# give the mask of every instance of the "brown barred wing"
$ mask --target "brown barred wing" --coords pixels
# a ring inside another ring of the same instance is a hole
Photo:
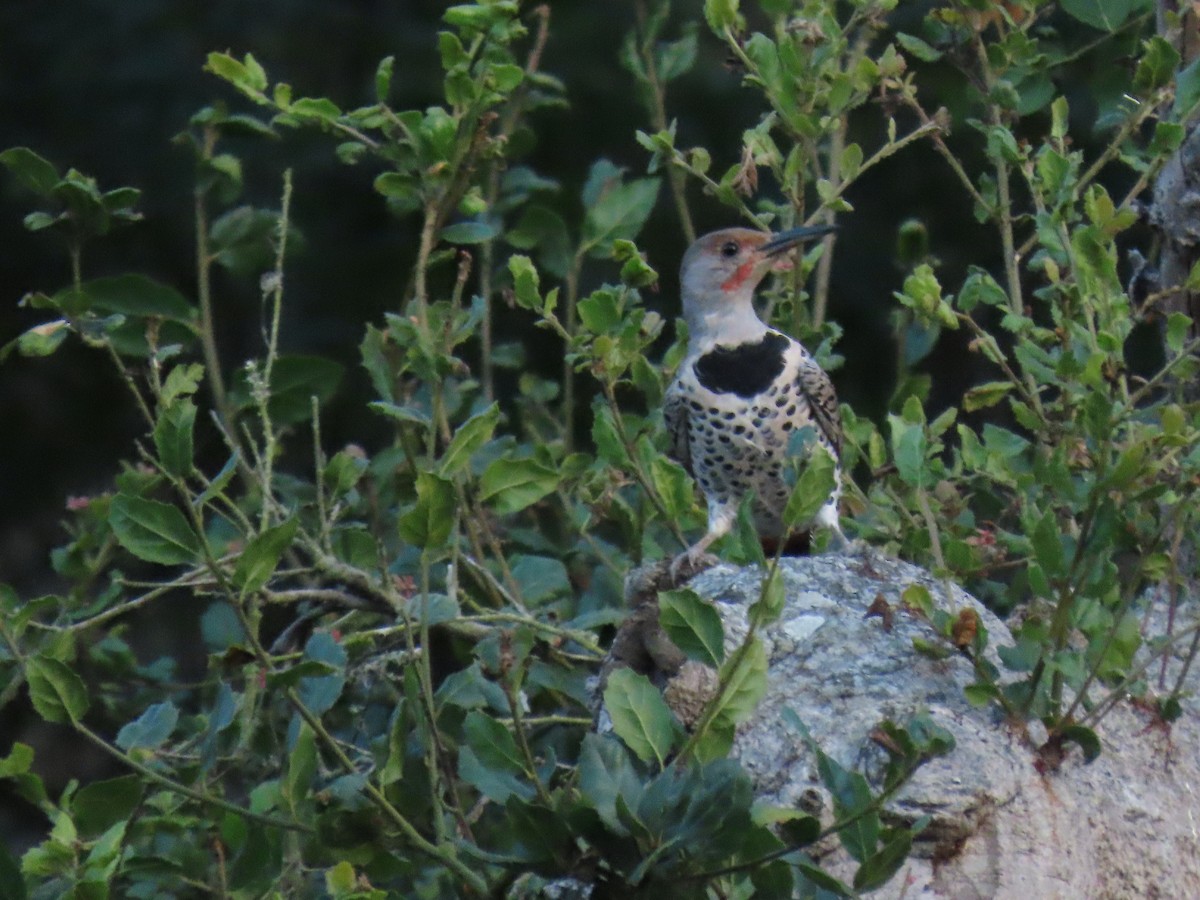
[[[687,398],[679,383],[675,382],[668,389],[664,397],[664,417],[668,438],[667,455],[683,466],[689,475],[694,475],[689,437],[689,412]]]
[[[810,357],[806,355],[800,361],[797,381],[801,392],[808,401],[813,421],[822,434],[835,449],[835,455],[840,458],[843,442],[843,433],[838,401],[834,387],[827,373]]]

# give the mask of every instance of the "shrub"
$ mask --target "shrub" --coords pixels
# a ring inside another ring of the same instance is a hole
[[[1133,204],[1181,141],[1200,88],[1164,37],[1143,38],[1144,21],[1091,4],[899,7],[894,2],[705,4],[706,34],[689,22],[672,38],[668,3],[651,3],[620,54],[647,108],[648,174],[634,177],[603,158],[592,162],[578,199],[584,215],[568,222],[558,184],[520,162],[531,112],[566,102],[561,83],[539,68],[551,13],[493,0],[449,7],[439,39],[445,101],[420,111],[389,106],[395,60],[380,63],[373,102],[353,109],[273,83],[254,55],[210,54],[206,69],[240,93],[246,113],[218,104],[198,112],[180,139],[196,157],[199,286],[193,299],[140,274],[85,278],[86,264],[108,230],[137,219],[138,192],[58,169],[27,148],[8,149],[0,160],[41,202],[25,225],[62,233],[73,273],[65,288],[25,298],[53,317],[0,350],[43,356],[73,336],[100,350],[134,396],[146,430],[108,492],[74,504],[66,544],[53,555],[63,593],[29,600],[0,587],[3,702],[26,686],[35,711],[118,760],[130,773],[48,796],[22,743],[0,762],[0,774],[50,819],[50,835],[24,856],[15,896],[156,896],[188,893],[361,896],[532,895],[541,879],[573,873],[623,897],[671,884],[679,896],[847,894],[879,885],[898,869],[919,824],[882,829],[879,805],[923,759],[949,746],[935,725],[889,726],[896,755],[879,791],[820,755],[844,843],[862,865],[852,887],[834,880],[800,852],[823,833],[810,816],[773,831],[737,764],[721,757],[766,668],[754,634],[721,665],[722,685],[750,684],[736,703],[728,689],[687,739],[643,677],[620,674],[605,689],[618,737],[590,734],[586,684],[622,611],[621,580],[632,565],[678,552],[705,520],[686,473],[663,455],[660,402],[684,335],[657,357],[666,324],[642,296],[659,278],[635,244],[666,183],[682,232],[692,237],[691,199],[699,187],[751,225],[786,226],[846,213],[863,174],[911,147],[930,146],[944,169],[945,203],[964,202],[996,236],[1001,265],[982,249],[951,293],[918,221],[902,229],[896,257],[907,270],[895,320],[903,357],[890,414],[878,424],[844,406],[852,531],[1024,615],[1015,645],[999,652],[1016,677],[1004,683],[982,655],[989,638],[978,624],[939,614],[917,588],[904,599],[932,624],[926,653],[967,652],[980,673],[971,698],[1047,722],[1053,747],[1070,740],[1095,753],[1094,724],[1114,699],[1147,687],[1133,603],[1148,582],[1179,583],[1179,537],[1194,531],[1200,470],[1196,409],[1176,392],[1196,371],[1196,340],[1182,312],[1163,317],[1162,352],[1149,371],[1131,358],[1131,335],[1155,304],[1134,305],[1118,278],[1118,242],[1137,224]],[[401,307],[365,327],[360,353],[390,445],[328,449],[320,417],[343,371],[328,360],[287,355],[279,339],[289,252],[304,229],[291,213],[292,177],[284,172],[278,210],[237,205],[244,185],[230,136],[273,137],[298,128],[319,131],[345,163],[370,168],[388,209],[419,224],[419,245]],[[678,146],[665,90],[695,63],[699,41],[720,41],[764,110],[731,165],[713,168],[724,150]],[[839,328],[827,315],[835,240],[827,240],[767,292],[768,315],[836,369]],[[263,352],[237,371],[222,371],[214,329],[213,268],[262,279]],[[184,681],[173,658],[139,663],[126,624],[144,608],[202,601],[203,678]],[[943,332],[960,332],[991,373],[930,419],[923,361]],[[1081,60],[1137,59],[1132,75],[1072,109],[1055,88]],[[526,370],[530,343],[497,341],[498,315],[550,333],[563,348],[561,379]],[[778,610],[777,580],[742,527],[724,551],[766,565],[760,623]],[[691,599],[675,596],[680,645],[705,614]],[[223,442],[222,466],[198,464],[197,445]],[[1159,697],[1164,716],[1178,711],[1178,686]],[[1198,633],[1194,624],[1173,634],[1161,653]],[[1075,135],[1104,141],[1092,155],[1075,147]],[[1115,201],[1108,185],[1133,179]],[[519,390],[497,390],[507,371]]]

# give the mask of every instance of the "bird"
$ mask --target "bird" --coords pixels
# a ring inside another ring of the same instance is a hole
[[[843,437],[837,397],[829,376],[799,342],[762,322],[754,308],[754,291],[768,272],[792,267],[786,253],[803,242],[831,233],[834,225],[816,225],[769,233],[746,228],[728,228],[701,236],[684,252],[680,274],[683,317],[688,327],[687,352],[663,398],[663,410],[668,440],[667,453],[696,480],[707,504],[707,532],[670,564],[673,576],[698,569],[711,544],[732,529],[743,497],[752,492],[755,527],[767,553],[798,538],[807,546],[808,529],[789,536],[781,518],[792,490],[784,477],[792,434],[811,426],[817,443],[831,454],[835,463],[835,488],[811,524],[831,529],[840,546],[846,544],[838,516],[841,472],[839,460]]]

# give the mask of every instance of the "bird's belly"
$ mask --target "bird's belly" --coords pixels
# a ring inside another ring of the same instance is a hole
[[[689,433],[694,472],[697,481],[707,500],[720,506],[738,505],[747,493],[753,493],[756,499],[754,507],[756,525],[762,534],[778,534],[782,529],[781,516],[791,490],[783,477],[790,433],[796,427],[794,419],[784,420],[779,414],[760,404],[741,412],[709,406],[698,412],[693,408]]]

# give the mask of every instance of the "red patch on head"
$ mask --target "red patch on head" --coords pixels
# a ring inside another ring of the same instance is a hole
[[[755,260],[750,260],[740,265],[733,274],[726,281],[721,284],[721,289],[726,292],[730,292],[738,290],[753,273],[755,266]]]

